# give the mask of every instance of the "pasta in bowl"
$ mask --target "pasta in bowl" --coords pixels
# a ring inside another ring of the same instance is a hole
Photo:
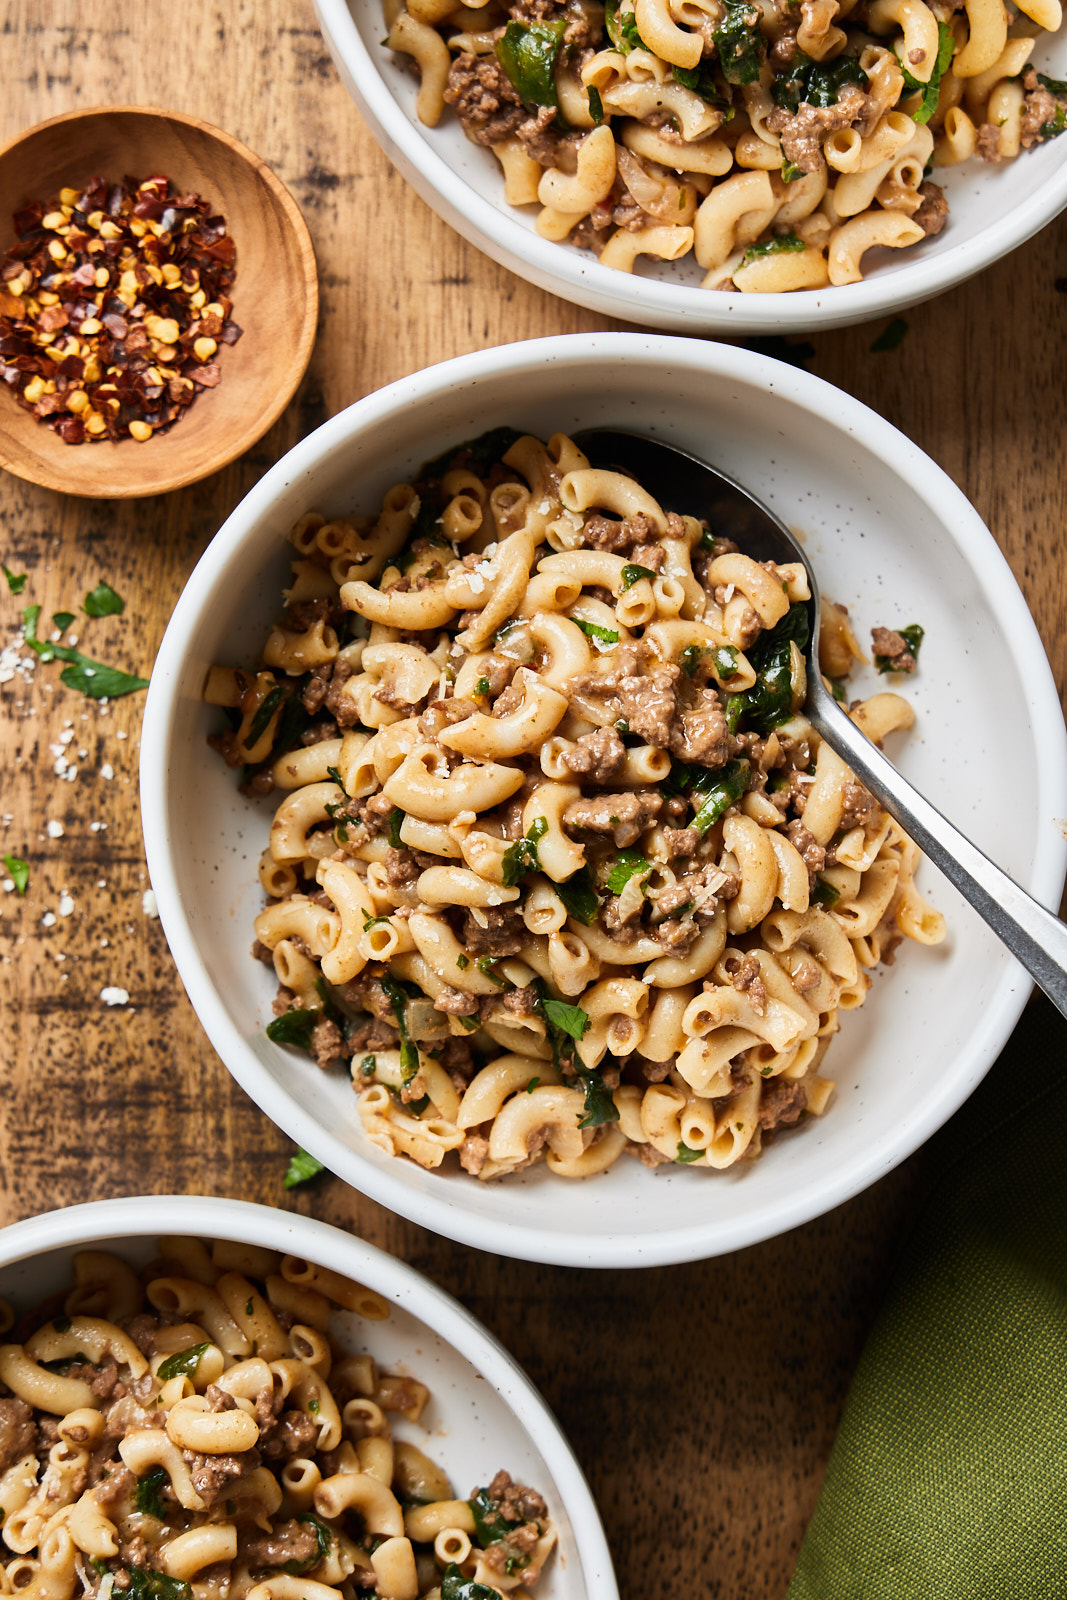
[[[452,1153],[483,1182],[546,1163],[551,1174],[585,1179],[608,1171],[622,1154],[720,1171],[759,1154],[763,1139],[807,1114],[821,1115],[835,1087],[819,1070],[841,1012],[862,1004],[873,968],[907,935],[921,943],[940,943],[945,921],[919,895],[913,875],[918,853],[804,716],[808,575],[800,564],[760,563],[738,549],[715,523],[662,506],[633,475],[593,467],[571,437],[546,440],[499,426],[390,487],[371,517],[328,521],[316,512],[301,517],[289,534],[296,556],[284,608],[254,669],[213,667],[204,697],[226,709],[231,724],[212,740],[250,795],[281,794],[259,872],[270,902],[255,920],[255,953],[273,965],[280,987],[267,1034],[351,1074],[367,1139],[430,1170]],[[855,661],[863,659],[845,610],[830,606],[821,665],[843,695]],[[877,741],[913,722],[906,700],[881,692],[852,708],[853,716]],[[880,660],[900,675],[915,671],[920,631],[911,644]],[[875,642],[906,646],[903,635],[879,628]]]
[[[407,1269],[329,1228],[238,1203],[175,1198],[76,1207],[59,1228],[54,1216],[5,1230],[1,1247],[11,1259],[0,1271],[0,1362],[6,1394],[0,1402],[0,1548],[9,1592],[185,1600],[237,1594],[267,1600],[353,1600],[368,1593],[397,1600],[478,1600],[615,1593],[597,1517],[573,1460],[543,1404],[505,1356],[458,1307]],[[476,1469],[476,1486],[454,1481],[476,1456],[496,1449],[513,1464]],[[322,1253],[378,1280],[384,1293],[325,1263]],[[206,1223],[226,1229],[222,1237],[168,1231]],[[520,1395],[533,1426],[517,1420]]]
[[[748,4],[746,0],[650,0],[473,7],[419,0],[386,3],[386,46],[373,5],[317,0],[324,31],[343,76],[389,153],[430,203],[496,259],[545,287],[606,312],[676,328],[749,331],[843,325],[895,309],[954,285],[1031,235],[1065,205],[1067,184],[1056,146],[1067,106],[1058,1],[1013,21],[1005,7],[910,4]]]
[[[570,1263],[631,1265],[716,1254],[797,1224],[882,1174],[947,1117],[991,1062],[1025,992],[1000,948],[947,885],[932,887],[951,934],[938,948],[899,947],[896,969],[873,982],[861,1006],[840,1010],[841,1029],[815,1073],[838,1084],[828,1112],[781,1136],[766,1156],[716,1172],[673,1158],[652,1173],[625,1155],[589,1181],[563,1180],[543,1160],[498,1182],[475,1181],[452,1155],[435,1169],[389,1154],[365,1135],[348,1069],[322,1070],[305,1054],[266,1037],[279,982],[273,963],[249,960],[255,920],[265,909],[260,863],[278,807],[303,791],[321,806],[311,831],[327,831],[322,806],[365,807],[385,780],[353,801],[330,774],[255,802],[205,743],[224,720],[201,696],[212,664],[256,667],[300,555],[287,538],[311,507],[335,524],[373,513],[397,484],[415,484],[421,464],[507,420],[537,440],[603,425],[655,433],[728,469],[806,538],[823,587],[848,604],[858,627],[924,625],[920,669],[902,688],[917,725],[886,743],[911,778],[1043,899],[1055,899],[1064,856],[1060,713],[1034,626],[989,534],[941,472],[889,426],[815,379],[739,350],[655,337],[611,335],[542,341],[478,354],[413,376],[335,418],[264,479],[215,540],[177,606],[152,677],[142,751],[142,810],[151,879],[170,946],[201,1023],[229,1070],[289,1134],[357,1187],[422,1224],[495,1252]],[[624,896],[600,883],[600,859],[635,851],[661,871],[645,847],[695,814],[689,790],[665,794],[653,825],[618,847],[613,832],[586,832],[598,906]],[[640,868],[619,889],[639,894],[641,935],[655,945],[616,975],[641,985],[653,960],[667,959],[643,885],[662,891]],[[618,602],[640,600],[647,577],[615,595],[610,574],[581,620],[612,631]],[[385,1049],[369,1086],[405,1117],[403,1062]],[[663,778],[618,779],[604,786],[570,773],[583,805],[604,793],[660,791]],[[337,915],[332,896],[304,870],[282,893],[308,895],[308,919]],[[443,1011],[401,988],[400,1003],[418,1035],[427,1016],[464,1045]],[[845,691],[851,702],[897,689],[860,662]],[[582,629],[562,630],[588,648],[589,674],[609,670],[613,655]],[[406,770],[426,792],[462,762],[449,758]],[[586,945],[615,946],[602,928],[578,921],[555,930]],[[606,1022],[556,1012],[584,1035],[569,1042],[597,1047]],[[552,1063],[551,1041],[520,1050],[493,1040],[493,1053]],[[1008,837],[1002,826],[1003,774],[1010,771],[1018,817]],[[553,982],[551,968],[535,974],[562,1008],[581,1002]],[[376,882],[395,842],[376,836],[383,860],[355,862]],[[538,884],[524,871],[517,899],[481,910],[511,913]],[[499,755],[496,765],[518,765],[555,784],[532,757]],[[686,694],[718,693],[718,681],[684,675]],[[388,927],[354,919],[357,937],[390,938],[391,913]],[[566,567],[596,552],[553,551],[538,558]],[[436,600],[442,580],[431,575],[406,601]],[[422,822],[447,833],[465,807]],[[293,995],[320,999],[305,967]],[[383,569],[353,580],[380,595]],[[533,816],[492,851],[525,841]],[[640,743],[616,730],[628,762]],[[633,548],[617,560],[654,570]],[[433,870],[468,869],[461,852]],[[485,581],[479,551],[465,581]],[[510,1038],[536,1038],[518,1015]],[[928,868],[916,868],[919,895],[929,893]],[[466,935],[467,916],[452,909],[446,917]],[[721,839],[722,817],[709,832],[709,852]],[[269,667],[282,688],[296,680]]]

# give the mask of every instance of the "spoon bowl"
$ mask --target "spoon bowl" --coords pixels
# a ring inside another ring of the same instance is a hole
[[[821,674],[818,650],[821,616],[818,584],[808,558],[785,524],[749,491],[719,469],[674,446],[621,430],[599,429],[576,433],[575,441],[595,466],[616,468],[632,474],[652,496],[672,509],[706,519],[717,535],[728,537],[753,559],[802,564],[810,586],[811,627],[806,652],[806,714],[818,733],[849,766],[865,787],[964,896],[1060,1010],[1067,1017],[1067,926],[1034,900],[963,835],[904,778],[833,697]]]

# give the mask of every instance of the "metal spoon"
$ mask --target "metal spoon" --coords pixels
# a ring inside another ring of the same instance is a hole
[[[774,513],[728,475],[677,447],[619,430],[597,429],[576,433],[575,440],[594,465],[622,467],[667,508],[706,518],[717,534],[733,539],[744,553],[756,559],[801,563],[807,571],[811,592],[812,630],[806,654],[807,684],[806,714],[820,735],[843,758],[875,798],[969,902],[1066,1017],[1067,1013],[1067,926],[1025,892],[919,794],[854,723],[825,686],[817,663],[821,617],[819,588],[810,563],[790,532]]]

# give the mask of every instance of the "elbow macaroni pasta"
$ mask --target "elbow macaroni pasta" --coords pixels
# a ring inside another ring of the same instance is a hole
[[[645,1161],[721,1169],[758,1153],[767,1134],[825,1109],[834,1086],[819,1071],[840,1012],[862,1004],[870,970],[904,937],[936,944],[945,926],[915,888],[916,850],[804,717],[807,577],[803,567],[757,563],[695,518],[669,511],[624,472],[593,469],[566,435],[544,442],[500,428],[421,473],[422,506],[408,547],[391,553],[372,600],[338,574],[338,593],[291,605],[271,637],[323,621],[339,642],[334,663],[280,679],[235,672],[249,702],[290,732],[266,751],[249,785],[281,790],[268,856],[291,877],[260,872],[272,902],[255,921],[259,949],[282,983],[269,1035],[351,1072],[364,1133],[378,1149],[436,1169],[455,1151],[464,1170],[485,1181],[542,1164],[557,1177],[592,1177],[627,1152]],[[215,1343],[242,1357],[265,1332],[241,1312],[241,1291],[160,1280],[151,1297],[207,1327]],[[399,645],[436,667],[434,673],[374,679],[371,694],[398,718],[363,744],[352,662]],[[464,609],[446,626],[387,628],[377,620],[399,598],[445,591]],[[852,716],[876,741],[913,722],[908,702],[886,691],[852,706]],[[841,680],[861,655],[844,610],[828,604],[822,668]],[[233,762],[259,734],[241,703],[217,746]],[[196,1398],[177,1398],[182,1439],[246,1419],[205,1417]],[[338,1298],[326,1281],[284,1265],[282,1283]],[[343,769],[308,754],[357,752]],[[411,491],[400,485],[387,499],[409,503]]]
[[[329,1320],[340,1310],[380,1320],[391,1314],[388,1301],[331,1270],[257,1247],[169,1237],[158,1241],[160,1259],[140,1274],[106,1250],[76,1255],[67,1313],[42,1322],[42,1311],[8,1319],[0,1354],[6,1396],[0,1399],[0,1592],[37,1595],[50,1600],[341,1600],[419,1600],[458,1587],[498,1598],[534,1589],[557,1540],[542,1495],[501,1471],[467,1501],[457,1500],[446,1474],[414,1443],[394,1437],[390,1413],[416,1425],[431,1396],[417,1378],[381,1371],[374,1359],[333,1343]],[[221,1349],[189,1314],[219,1321],[229,1310],[232,1326],[251,1336],[250,1354]]]
[[[941,231],[948,211],[941,188],[928,180],[931,166],[958,164],[974,155],[996,163],[1056,136],[1067,126],[1067,85],[1038,74],[1030,63],[1035,37],[1008,38],[1009,14],[1001,0],[970,0],[954,12],[929,0],[877,0],[858,8],[841,0],[790,0],[790,6],[733,0],[590,0],[578,8],[551,0],[532,17],[524,1],[493,0],[479,9],[476,35],[455,6],[387,0],[388,46],[417,62],[420,78],[416,116],[431,128],[451,106],[469,139],[493,152],[503,169],[508,204],[539,206],[535,227],[542,237],[592,250],[603,264],[630,273],[641,255],[672,262],[691,253],[709,289],[776,294],[850,283],[862,277],[867,248],[903,249]],[[855,183],[889,151],[914,136],[915,159],[884,182]],[[1060,28],[1060,0],[1030,0],[1022,7],[1036,30]]]

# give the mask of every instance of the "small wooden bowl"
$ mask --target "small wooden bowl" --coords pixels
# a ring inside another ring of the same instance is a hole
[[[127,498],[165,493],[202,479],[241,456],[269,429],[291,399],[308,365],[315,334],[318,304],[316,263],[308,229],[294,200],[275,175],[252,151],[219,129],[194,118],[160,110],[118,106],[66,114],[40,124],[0,148],[0,256],[16,241],[12,216],[26,202],[55,200],[62,187],[81,187],[96,173],[112,181],[165,174],[183,191],[201,193],[224,218],[237,248],[233,319],[245,331],[236,346],[219,348],[221,379],[216,388],[202,391],[173,427],[141,444],[132,439],[68,445],[6,393],[0,393],[0,467],[41,486],[86,497]]]

